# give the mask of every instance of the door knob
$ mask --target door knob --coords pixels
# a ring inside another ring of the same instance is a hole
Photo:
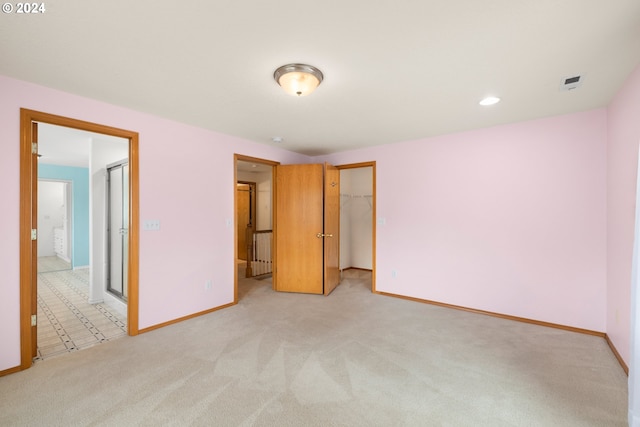
[[[333,234],[329,234],[317,233],[316,236],[317,238],[328,237],[333,237]]]

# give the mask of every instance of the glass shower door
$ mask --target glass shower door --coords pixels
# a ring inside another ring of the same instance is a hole
[[[128,285],[127,279],[128,265],[128,234],[129,200],[128,190],[129,186],[129,164],[125,161],[111,165],[107,169],[108,220],[107,230],[108,252],[107,285],[107,290],[114,295],[126,302]]]

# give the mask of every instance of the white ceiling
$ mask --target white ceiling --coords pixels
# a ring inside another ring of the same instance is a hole
[[[640,60],[640,0],[375,0],[301,2],[297,0],[133,1],[54,0],[45,2],[46,12],[32,15],[2,14],[0,21],[0,70],[1,74],[267,144],[276,136],[283,137],[282,148],[310,155],[316,155],[592,109],[606,106]],[[274,69],[291,62],[309,63],[321,69],[326,78],[313,95],[298,98],[287,95],[272,79]],[[583,86],[572,91],[560,91],[562,78],[583,75]],[[501,104],[481,108],[477,102],[488,93],[502,97]]]
[[[42,123],[38,123],[38,145],[39,163],[88,168],[90,164],[92,141],[103,141],[112,144],[120,144],[125,146],[130,142],[126,139],[69,128]]]
[[[268,173],[272,172],[272,166],[265,164],[250,162],[246,161],[238,160],[236,164],[236,171],[240,172],[252,174],[257,174]]]

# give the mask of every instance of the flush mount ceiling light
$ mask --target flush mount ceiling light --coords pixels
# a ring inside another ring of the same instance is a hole
[[[487,96],[478,103],[483,106],[488,106],[496,104],[499,102],[500,102],[500,98],[492,96]]]
[[[323,75],[321,71],[313,66],[302,64],[289,64],[280,67],[274,71],[274,78],[279,85],[288,93],[295,96],[305,96],[314,91],[323,79]]]

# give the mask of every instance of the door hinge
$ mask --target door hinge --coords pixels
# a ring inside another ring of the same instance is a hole
[[[37,154],[38,152],[38,144],[36,142],[32,142],[32,154]]]
[[[37,315],[35,314],[33,315],[31,315],[31,326],[37,326]]]
[[[37,240],[37,229],[32,229],[31,232],[31,240],[33,241]]]

